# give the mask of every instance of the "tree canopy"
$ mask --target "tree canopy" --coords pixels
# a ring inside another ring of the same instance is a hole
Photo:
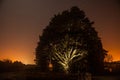
[[[80,63],[84,62],[82,63],[86,62],[87,66],[87,70],[90,72],[94,73],[95,72],[100,72],[102,68],[103,70],[103,65],[104,59],[106,52],[103,48],[102,45],[101,40],[98,36],[98,34],[94,27],[92,26],[94,22],[91,22],[86,16],[84,12],[77,7],[73,7],[69,10],[66,10],[61,13],[58,14],[53,17],[49,23],[49,24],[44,30],[42,36],[39,36],[39,40],[38,45],[36,49],[36,62],[38,66],[39,66],[41,70],[48,70],[48,66],[50,59],[50,55],[51,57],[54,52],[51,51],[53,50],[55,51],[53,47],[51,49],[51,44],[53,44],[59,46],[56,50],[61,52],[62,55],[63,51],[63,50],[60,51],[60,49],[65,49],[68,50],[70,48],[66,47],[66,48],[62,47],[65,45],[59,45],[64,42],[62,40],[66,39],[65,38],[65,36],[69,36],[68,39],[72,39],[73,41],[71,42],[76,42],[81,45],[71,45],[69,43],[69,47],[74,47],[74,50],[76,46],[77,46],[76,50],[80,51],[82,50],[87,51],[87,55],[88,54],[84,59],[83,61],[79,60],[70,66],[74,67],[70,70],[75,72],[80,64]],[[55,69],[53,70],[59,71],[60,67],[59,65],[54,64],[54,60],[53,63]],[[71,41],[67,41],[65,42],[69,42]]]

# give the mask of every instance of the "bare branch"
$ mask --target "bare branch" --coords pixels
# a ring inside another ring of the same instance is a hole
[[[70,67],[73,63],[78,61],[82,59],[86,56],[87,52],[88,51],[78,49],[74,46],[77,46],[78,45],[78,41],[77,43],[76,41],[77,44],[76,44],[72,46],[70,45],[75,43],[75,41],[71,38],[70,39],[67,35],[64,40],[63,38],[60,43],[52,45],[51,48],[52,46],[52,52],[53,58],[52,59],[56,60],[61,66],[62,64],[62,66],[66,72],[68,72]]]

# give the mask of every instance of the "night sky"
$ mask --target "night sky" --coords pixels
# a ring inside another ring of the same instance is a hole
[[[118,0],[0,0],[0,59],[10,59],[14,61],[16,60],[21,61],[26,64],[29,64],[34,63],[35,55],[35,48],[37,47],[37,43],[39,40],[39,35],[42,35],[42,32],[45,27],[49,24],[49,22],[54,15],[58,13],[71,8],[73,6],[77,6],[86,13],[86,15],[90,20],[95,22],[95,24],[93,25],[98,32],[98,34],[102,41],[104,49],[108,50],[109,52],[107,53],[112,54],[114,60],[120,60],[120,1]]]

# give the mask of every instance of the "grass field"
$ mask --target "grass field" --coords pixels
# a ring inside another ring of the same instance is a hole
[[[8,72],[6,73],[0,73],[0,80],[78,80],[78,75],[72,75],[66,76],[65,74],[57,73],[47,73],[33,72]],[[120,77],[118,76],[92,76],[92,79],[90,80],[120,80]]]

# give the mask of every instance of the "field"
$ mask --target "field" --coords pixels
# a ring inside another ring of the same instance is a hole
[[[5,73],[0,73],[0,80],[80,80],[82,79],[77,79],[81,77],[77,75],[70,75],[68,76],[64,74],[58,73],[44,73],[36,72],[38,73],[32,72],[9,72]],[[85,79],[88,80],[120,80],[120,77],[118,76],[92,76],[92,79]]]

